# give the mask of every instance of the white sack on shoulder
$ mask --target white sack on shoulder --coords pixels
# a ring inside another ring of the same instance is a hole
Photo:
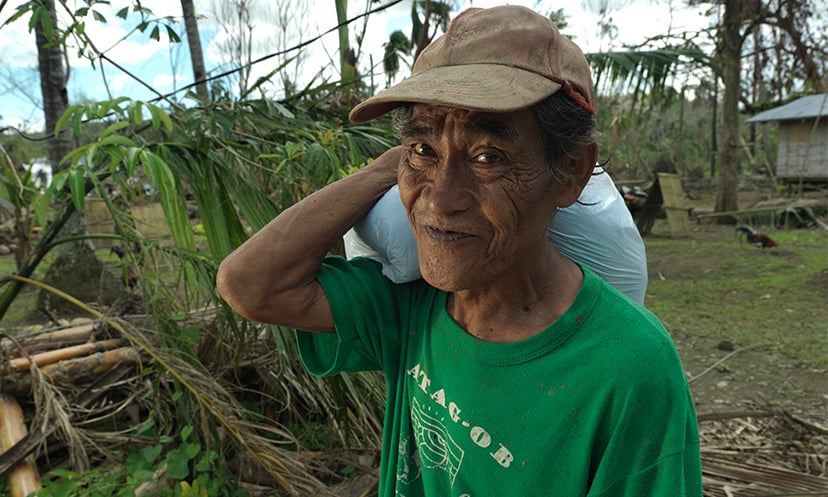
[[[403,283],[421,278],[418,262],[415,239],[405,209],[400,198],[398,186],[394,185],[374,206],[367,215],[345,234],[344,239],[345,252],[348,259],[359,256],[367,257],[381,263],[383,274],[395,283]]]
[[[648,280],[646,254],[644,244],[632,217],[609,174],[597,167],[575,204],[558,210],[548,230],[548,237],[565,256],[588,267],[610,284],[636,302],[643,304]]]

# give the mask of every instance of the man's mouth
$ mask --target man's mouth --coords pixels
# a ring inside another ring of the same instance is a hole
[[[469,238],[473,235],[467,233],[441,229],[430,226],[425,226],[425,231],[430,238],[440,242],[452,242]]]

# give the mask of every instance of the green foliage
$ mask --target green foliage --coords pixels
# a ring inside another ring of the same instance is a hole
[[[386,75],[386,84],[390,85],[392,81],[396,76],[400,68],[400,62],[401,56],[410,54],[411,48],[411,42],[402,31],[398,30],[391,33],[389,41],[383,44],[384,50],[383,65],[383,69]]]
[[[37,220],[40,226],[45,226],[48,205],[52,198],[51,192],[37,187],[30,170],[19,171],[11,161],[6,160],[0,155],[0,199],[7,200],[15,209],[18,223],[23,223],[18,228],[28,234],[33,220]]]
[[[14,165],[19,167],[30,162],[34,159],[46,157],[48,153],[44,140],[36,141],[29,139],[25,139],[21,136],[17,134],[8,134],[2,133],[0,136],[0,146],[4,152],[2,154],[4,160],[8,160]]]
[[[239,486],[237,476],[227,467],[226,462],[216,451],[204,446],[193,437],[194,427],[186,424],[181,430],[178,441],[169,436],[151,437],[147,441],[156,441],[122,456],[124,462],[105,469],[96,469],[82,473],[64,469],[53,469],[43,481],[43,488],[36,493],[36,497],[133,497],[139,487],[159,481],[166,484],[154,489],[152,495],[160,497],[201,497],[214,496],[243,497],[247,495]]]
[[[409,38],[399,29],[391,33],[387,42],[383,44],[384,51],[383,60],[383,69],[386,75],[386,84],[390,85],[400,68],[400,63],[402,56],[411,55],[415,56],[432,41],[439,31],[446,32],[453,11],[457,8],[456,2],[425,1],[417,0],[412,3],[411,12],[412,28]]]
[[[604,133],[600,142],[600,154],[602,158],[610,159],[609,166],[614,179],[653,179],[656,172],[676,173],[688,178],[698,179],[705,176],[712,152],[708,100],[699,98],[682,101],[680,96],[671,95],[664,99],[648,96],[639,101],[640,109],[636,112],[631,96],[599,97],[599,127]]]
[[[554,22],[559,31],[564,32],[569,25],[565,11],[563,8],[560,8],[556,10],[551,10],[547,15],[548,18]]]
[[[223,408],[235,406],[233,397],[204,398],[205,385],[216,388],[214,373],[207,369],[198,354],[206,330],[188,318],[191,312],[206,306],[216,310],[216,342],[238,350],[213,367],[230,368],[254,347],[253,353],[261,353],[262,331],[225,308],[215,290],[215,271],[219,261],[280,212],[316,189],[349,173],[396,142],[388,129],[341,125],[311,119],[305,110],[269,101],[223,102],[170,114],[156,105],[124,99],[73,105],[57,124],[58,131],[66,126],[82,133],[92,119],[99,123],[100,135],[67,155],[68,168],[55,176],[50,191],[57,203],[56,223],[50,224],[35,253],[42,257],[56,241],[57,222],[74,209],[85,207],[90,193],[103,199],[110,213],[126,252],[125,258],[139,277],[142,299],[158,342],[144,345],[158,362],[158,368],[173,375],[175,385],[191,394],[182,400],[174,400],[179,418],[186,421],[201,416],[206,430],[215,433],[220,425],[252,457],[301,488],[312,488],[313,476],[303,475],[276,448],[262,445],[265,438],[282,447],[301,448],[301,444],[267,418],[256,418],[256,425],[241,424]],[[323,425],[327,433],[319,436],[330,444],[376,446],[381,419],[383,390],[376,376],[366,375],[330,382],[313,379],[301,371],[292,330],[274,328],[264,337],[275,345],[277,365],[267,367],[280,371],[287,384],[259,384],[263,398],[287,399],[302,411],[281,415],[295,421],[326,416],[337,422]],[[180,441],[161,440],[134,454],[124,454],[124,467],[82,474],[60,473],[53,486],[55,495],[104,495],[135,487],[163,466],[179,483],[173,495],[230,495],[215,491],[217,476],[200,472],[223,448],[187,439],[185,430]],[[131,205],[141,199],[134,193],[136,181],[151,183],[164,210],[166,224],[172,235],[170,243],[161,243],[147,236],[130,212]],[[5,313],[20,288],[8,287],[0,300],[0,316]],[[254,399],[247,402],[263,413],[265,400]],[[27,274],[35,270],[40,259],[27,260]],[[363,420],[364,426],[355,425],[355,419]],[[166,396],[160,387],[155,394]],[[195,219],[190,218],[195,205]]]
[[[411,16],[412,22],[412,28],[410,40],[417,53],[427,46],[432,41],[439,29],[445,32],[448,27],[451,13],[456,7],[455,2],[445,2],[429,0],[415,0],[412,4]]]
[[[48,223],[47,219],[51,210],[50,205],[53,198],[51,191],[41,187],[35,180],[32,173],[32,169],[25,169],[21,171],[7,155],[2,153],[2,147],[0,147],[0,214],[10,217],[12,221],[11,240],[15,245],[15,262],[18,270],[22,268],[23,260],[30,254],[30,241],[33,237],[33,233],[36,226],[44,227]],[[0,305],[0,317],[5,313]]]

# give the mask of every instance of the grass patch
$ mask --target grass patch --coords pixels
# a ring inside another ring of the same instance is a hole
[[[817,368],[828,368],[828,233],[823,230],[773,230],[772,237],[780,244],[777,248],[762,250],[740,241],[730,226],[700,226],[688,237],[677,238],[658,231],[645,238],[648,256],[649,282],[646,305],[659,316],[671,333],[728,340],[742,346],[757,344],[771,347],[775,351]]]
[[[44,316],[38,312],[36,307],[38,290],[25,284],[9,308],[7,313],[0,321],[0,326],[5,330],[12,327],[35,323],[43,320]],[[0,277],[10,275],[18,272],[13,253],[5,256],[0,257]],[[49,260],[44,260],[32,276],[36,279],[41,279],[47,267]],[[10,282],[0,286],[0,294],[4,293],[7,289]]]

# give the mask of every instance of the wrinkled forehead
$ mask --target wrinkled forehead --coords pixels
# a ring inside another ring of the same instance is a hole
[[[449,126],[453,129],[459,129],[468,134],[475,135],[488,135],[501,140],[516,142],[520,141],[528,133],[534,134],[538,133],[537,123],[533,112],[527,109],[504,113],[485,112],[445,106],[422,104],[412,104],[407,112],[408,116],[403,121],[400,132],[403,137],[423,136],[428,135],[432,136],[442,134]]]

